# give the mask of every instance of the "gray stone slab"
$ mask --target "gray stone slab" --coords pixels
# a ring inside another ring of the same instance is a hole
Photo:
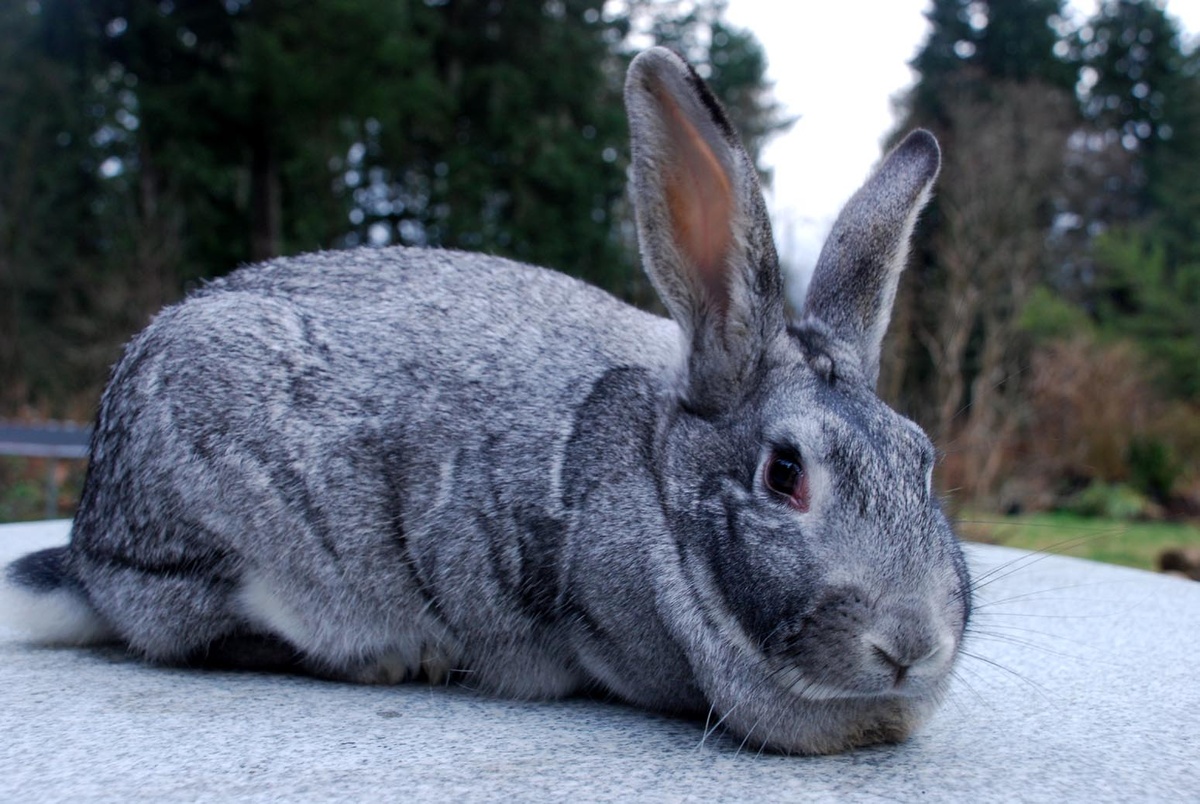
[[[970,547],[970,558],[982,585],[965,657],[946,705],[922,732],[905,744],[818,758],[759,755],[723,738],[702,742],[702,726],[598,701],[517,702],[477,696],[466,690],[426,686],[364,687],[291,677],[178,670],[146,666],[114,650],[33,648],[0,631],[0,801],[391,800],[531,801],[920,800],[1024,801],[1195,800],[1200,796],[1200,584],[1121,568],[994,547]],[[66,539],[68,522],[0,527],[0,562]]]

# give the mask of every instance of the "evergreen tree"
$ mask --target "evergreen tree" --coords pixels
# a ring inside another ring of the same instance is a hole
[[[32,400],[56,414],[87,415],[81,408],[65,410],[60,400],[95,394],[121,342],[189,284],[272,255],[358,244],[406,243],[488,251],[566,270],[638,299],[642,284],[625,203],[626,136],[622,91],[633,14],[681,16],[678,4],[640,1],[614,11],[601,0],[556,0],[544,3],[401,0],[171,0],[42,0],[0,7],[0,83],[0,230],[0,284],[8,315],[0,315],[0,402],[9,412]],[[676,27],[701,41],[701,61],[756,147],[782,123],[764,82],[765,60],[753,37],[724,25],[721,1],[692,3],[693,15]]]
[[[1137,155],[1131,173],[1120,190],[1133,198],[1131,217],[1143,217],[1164,200],[1159,195],[1171,165],[1195,153],[1194,139],[1198,132],[1195,62],[1181,51],[1178,26],[1157,4],[1144,0],[1107,0],[1077,35],[1077,51],[1081,65],[1082,110],[1087,122],[1105,137],[1105,142]],[[1111,184],[1107,189],[1111,194],[1117,188]]]
[[[1091,236],[1066,293],[1085,306],[1106,334],[1133,338],[1162,370],[1163,386],[1172,394],[1200,401],[1200,256],[1200,190],[1194,178],[1200,174],[1200,60],[1182,47],[1178,25],[1158,4],[1144,0],[1108,0],[1077,35],[1077,49],[1082,66],[1082,108],[1089,125],[1087,139],[1081,137],[1076,162],[1107,166],[1106,173],[1085,172],[1076,189],[1081,227]]]
[[[94,262],[103,230],[97,223],[97,210],[104,208],[103,183],[98,174],[102,159],[93,141],[102,103],[79,24],[80,12],[70,4],[0,3],[0,405],[10,411],[20,409],[34,399],[69,392],[80,353],[89,347],[70,330],[86,294],[104,298],[102,276],[86,286],[78,266]]]
[[[345,153],[345,168],[339,178],[354,226],[344,240],[350,244],[392,242],[492,251],[571,272],[621,292],[626,291],[636,265],[614,229],[614,213],[624,193],[625,127],[621,102],[621,58],[613,46],[624,38],[625,23],[603,17],[600,2],[574,0],[555,4],[453,3],[425,9],[422,40],[429,51],[404,83],[423,88],[419,106],[407,114],[363,119],[356,140]]]
[[[948,93],[962,92],[964,85],[984,94],[990,85],[1004,81],[1023,83],[1034,81],[1065,90],[1071,89],[1075,81],[1075,68],[1065,57],[1066,51],[1057,32],[1063,18],[1063,0],[935,0],[925,14],[930,24],[930,31],[919,52],[910,64],[919,73],[919,80],[903,102],[907,123],[940,129],[948,127]]]

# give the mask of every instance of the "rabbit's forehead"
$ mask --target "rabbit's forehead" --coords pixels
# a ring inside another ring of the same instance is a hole
[[[802,367],[805,372],[815,374],[824,381],[859,383],[864,382],[861,357],[853,345],[838,337],[830,327],[820,318],[810,315],[800,321],[789,324],[785,331],[785,337],[775,344],[778,350],[778,359],[782,366]]]
[[[783,377],[769,390],[764,408],[763,437],[768,444],[793,446],[811,457],[861,465],[880,464],[893,469],[909,469],[920,474],[933,458],[933,446],[924,432],[914,423],[896,412],[866,388],[826,383],[810,371],[796,370]]]

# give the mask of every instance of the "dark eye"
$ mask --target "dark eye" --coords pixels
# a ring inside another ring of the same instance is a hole
[[[787,503],[800,512],[809,510],[809,484],[800,455],[795,451],[787,449],[774,449],[768,459],[764,468],[764,483],[771,492],[785,499]]]

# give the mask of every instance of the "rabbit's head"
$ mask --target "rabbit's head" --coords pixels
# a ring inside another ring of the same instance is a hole
[[[935,449],[919,427],[890,409],[875,394],[881,346],[914,223],[940,167],[939,146],[929,133],[916,131],[895,148],[842,212],[819,259],[800,319],[789,322],[785,311],[781,275],[755,169],[723,111],[696,73],[673,53],[657,47],[634,59],[625,89],[633,139],[634,194],[645,268],[685,338],[685,356],[675,385],[676,404],[660,435],[659,495],[674,533],[658,602],[713,706],[712,719],[756,745],[815,754],[904,737],[932,711],[945,690],[970,610],[969,582],[960,548],[930,486]]]

